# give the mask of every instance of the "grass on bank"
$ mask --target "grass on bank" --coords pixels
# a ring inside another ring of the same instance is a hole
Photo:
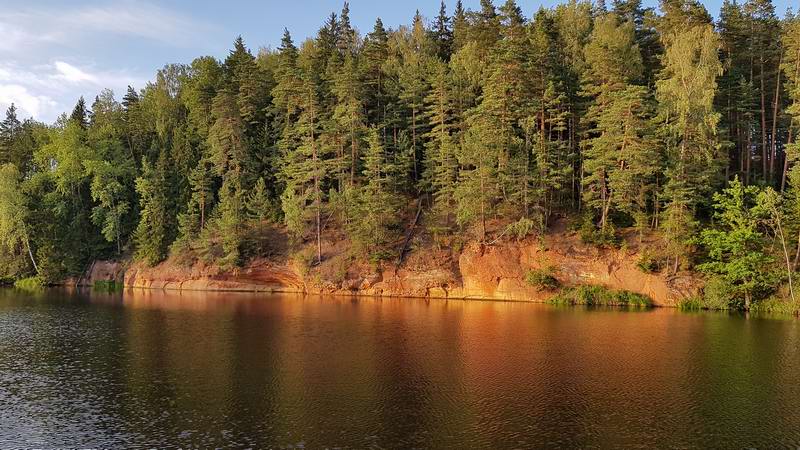
[[[688,311],[712,310],[725,311],[745,311],[745,304],[741,294],[737,288],[720,277],[713,277],[708,279],[701,293],[695,296],[681,300],[677,305],[681,310]],[[750,307],[750,312],[790,315],[800,315],[800,303],[792,301],[786,291],[779,289],[773,292],[766,292],[763,297],[754,299]]]
[[[561,291],[548,301],[548,303],[562,305],[614,306],[647,307],[651,307],[653,304],[651,299],[644,295],[628,291],[620,290],[612,290],[602,286],[585,285],[562,289]]]
[[[97,291],[108,292],[108,293],[119,292],[123,290],[123,284],[115,281],[109,280],[98,280],[94,282],[93,289]]]
[[[44,288],[45,284],[44,280],[40,276],[35,276],[16,280],[14,283],[15,288],[23,290],[32,291],[40,290]]]

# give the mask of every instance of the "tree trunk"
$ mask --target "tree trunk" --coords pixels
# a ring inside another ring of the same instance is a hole
[[[312,105],[311,114],[311,129],[310,133],[312,150],[312,155],[314,171],[315,207],[316,205],[316,232],[317,254],[317,264],[321,264],[321,206],[320,183],[320,171],[317,163],[318,161],[318,157],[314,131],[315,117],[314,111]]]
[[[788,154],[784,154],[784,161],[782,173],[781,186],[781,194],[785,191],[786,187],[786,183],[788,170],[789,166],[789,161]],[[793,139],[792,131],[792,127],[793,121],[790,121],[790,125],[789,125],[787,141],[786,145],[788,146],[792,144],[792,137]]]
[[[33,254],[27,233],[25,233],[25,235],[24,239],[28,254],[34,268],[37,274],[39,274],[39,270]]]
[[[800,231],[798,234],[796,249],[796,252],[793,264],[793,270],[797,271],[798,263],[800,263]]]
[[[203,230],[205,225],[205,195],[201,193],[200,200],[200,230]]]
[[[774,167],[777,156],[777,133],[778,115],[780,94],[781,72],[780,67],[782,60],[782,53],[778,65],[776,84],[775,95],[773,106],[772,128],[771,145],[770,171],[771,177],[771,181],[774,177]]]
[[[353,187],[355,176],[357,163],[357,159],[358,155],[356,137],[355,126],[354,124],[355,120],[351,115],[351,178],[350,183]]]
[[[762,54],[760,68],[760,103],[762,146],[762,169],[764,181],[768,182],[771,181],[772,175],[769,171],[768,166],[768,152],[766,128],[766,102],[764,76],[764,65],[763,56]]]
[[[418,179],[417,159],[416,140],[416,106],[412,110],[412,148],[413,170],[413,175],[415,183]]]
[[[779,218],[776,222],[777,230],[781,241],[783,252],[784,253],[787,272],[790,295],[792,302],[795,302],[794,292],[793,291],[792,266],[790,262],[785,238]],[[779,213],[778,211],[773,211],[777,218]]]

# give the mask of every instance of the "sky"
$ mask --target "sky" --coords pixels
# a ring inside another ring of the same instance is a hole
[[[288,28],[297,42],[314,35],[330,13],[341,9],[342,0],[231,0],[210,2],[197,0],[40,0],[19,1],[0,0],[0,111],[4,111],[12,102],[18,107],[18,115],[51,123],[62,113],[70,111],[79,97],[84,96],[88,103],[104,88],[112,89],[119,100],[129,84],[140,90],[166,63],[190,63],[195,57],[209,55],[222,59],[226,56],[235,38],[240,34],[253,51],[262,47],[277,48],[284,28]],[[408,0],[404,1],[350,0],[351,22],[363,34],[370,31],[378,16],[388,28],[409,23],[417,8],[425,18],[433,18],[438,12],[440,0]],[[528,18],[541,6],[552,7],[559,0],[516,0]],[[773,0],[778,14],[782,15],[795,0]],[[717,14],[722,0],[708,0],[703,2],[713,16]],[[478,9],[479,0],[463,0],[466,9]],[[449,13],[457,0],[446,0]],[[657,1],[645,0],[645,5],[654,6]],[[494,0],[498,6],[504,0]]]

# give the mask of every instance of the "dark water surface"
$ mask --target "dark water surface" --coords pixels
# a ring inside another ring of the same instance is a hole
[[[671,310],[627,311],[553,307],[521,303],[326,298],[264,295],[137,292],[111,295],[49,291],[32,295],[4,289],[0,293],[0,448],[106,447],[367,448],[483,448],[600,447],[605,448],[800,447],[800,328],[798,321],[709,313],[689,314]]]

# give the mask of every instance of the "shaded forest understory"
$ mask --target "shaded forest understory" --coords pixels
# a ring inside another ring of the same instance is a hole
[[[635,244],[639,271],[669,279],[691,274],[705,285],[689,307],[797,310],[794,283],[800,258],[800,146],[795,141],[800,117],[800,20],[789,10],[780,18],[769,0],[725,1],[717,21],[695,0],[661,0],[658,10],[643,8],[639,0],[619,0],[610,5],[575,0],[525,16],[513,0],[498,5],[482,0],[478,11],[465,10],[459,1],[450,15],[445,4],[432,20],[415,13],[409,25],[390,30],[378,19],[370,32],[361,35],[350,23],[348,6],[329,16],[315,36],[296,44],[287,29],[279,48],[250,51],[239,37],[224,62],[205,55],[186,65],[168,64],[141,90],[130,87],[119,101],[106,89],[88,105],[83,98],[54,124],[18,119],[13,104],[0,128],[0,276],[29,283],[53,283],[84,273],[95,259],[118,259],[152,267],[166,260],[189,267],[199,262],[232,273],[279,250],[310,273],[322,274],[334,257],[377,273],[423,254],[459,259],[469,248],[489,249],[515,242],[544,244],[553,226],[599,251],[622,252]],[[554,289],[557,268],[537,267],[523,277],[540,290]]]

